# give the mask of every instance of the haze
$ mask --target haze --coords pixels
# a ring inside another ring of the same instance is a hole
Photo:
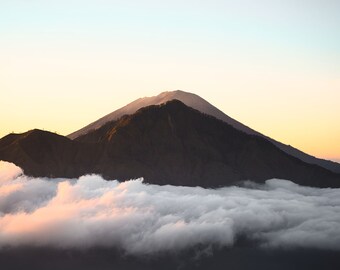
[[[0,137],[12,132],[22,132],[34,128],[46,129],[66,135],[84,126],[140,97],[156,95],[163,91],[180,89],[198,94],[233,118],[264,134],[316,156],[340,161],[340,127],[339,123],[340,109],[340,34],[339,1],[331,0],[272,1],[266,0],[208,1],[81,1],[77,0],[43,1],[2,0],[0,4],[0,104],[1,123]]]

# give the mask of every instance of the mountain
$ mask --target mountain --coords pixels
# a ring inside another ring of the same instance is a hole
[[[129,115],[134,113],[141,108],[146,107],[152,105],[159,105],[175,99],[182,102],[186,105],[195,109],[203,113],[205,113],[215,117],[229,124],[242,131],[246,132],[250,134],[256,134],[256,132],[246,126],[231,118],[215,107],[202,98],[195,94],[190,93],[179,90],[174,91],[170,91],[164,92],[156,96],[140,98],[113,112],[103,117],[79,130],[68,135],[69,139],[74,139],[82,135],[86,134],[90,132],[101,127],[108,122],[116,120],[125,115]]]
[[[79,137],[74,140],[48,132],[37,130],[30,131],[22,134],[10,134],[0,140],[0,159],[13,162],[23,168],[26,174],[34,176],[74,177],[89,173],[98,173],[109,179],[117,179],[122,180],[143,177],[147,183],[210,187],[214,187],[230,185],[242,180],[250,180],[258,182],[273,178],[287,179],[302,185],[321,187],[340,187],[340,175],[329,171],[319,166],[309,164],[289,155],[278,148],[271,142],[264,138],[241,131],[223,121],[194,109],[177,100],[173,100],[164,104],[145,107],[130,115],[126,115],[116,120],[111,121],[98,128]]]
[[[12,162],[24,169],[25,174],[32,176],[53,177],[68,177],[73,178],[90,172],[88,169],[93,167],[102,153],[102,150],[99,145],[79,143],[71,140],[66,137],[49,132],[35,129],[21,134],[10,134],[0,139],[0,160],[4,160]]]
[[[307,154],[289,145],[284,144],[260,133],[248,127],[228,116],[224,113],[202,98],[195,94],[194,94],[178,90],[176,91],[164,92],[156,96],[140,98],[117,110],[107,115],[79,130],[67,136],[71,139],[75,139],[92,131],[98,129],[107,123],[118,119],[124,115],[131,115],[141,108],[152,105],[158,105],[176,99],[193,108],[201,112],[215,117],[231,125],[237,129],[252,135],[257,135],[266,138],[283,151],[290,155],[298,158],[303,161],[311,164],[315,164],[337,173],[340,173],[340,164],[332,161],[317,158]]]

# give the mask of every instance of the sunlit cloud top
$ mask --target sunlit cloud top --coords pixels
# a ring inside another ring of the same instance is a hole
[[[272,179],[261,185],[249,182],[245,187],[228,187],[216,189],[206,189],[199,187],[161,186],[143,184],[141,178],[120,183],[116,181],[107,181],[96,175],[87,175],[73,180],[65,179],[32,178],[22,175],[18,177],[9,177],[0,182],[0,251],[5,248],[22,246],[85,249],[96,247],[113,247],[138,256],[177,252],[194,248],[206,250],[213,247],[222,248],[236,245],[239,238],[243,237],[255,242],[259,246],[270,248],[302,248],[340,251],[340,215],[340,189],[323,189],[300,186],[286,180]],[[5,164],[7,177],[21,169],[12,164]]]

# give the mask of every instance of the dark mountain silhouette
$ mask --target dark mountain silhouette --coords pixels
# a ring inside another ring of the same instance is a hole
[[[322,187],[340,187],[340,175],[329,171],[316,165],[309,164],[289,155],[278,148],[274,144],[262,137],[245,133],[220,120],[191,108],[176,99],[164,104],[146,107],[139,110],[135,113],[107,123],[101,127],[73,140],[46,131],[34,130],[21,134],[10,134],[0,140],[0,159],[13,162],[23,168],[26,174],[34,176],[74,177],[89,173],[98,173],[109,179],[116,179],[123,180],[140,177],[144,177],[147,183],[211,187],[223,186],[232,184],[242,180],[249,180],[260,182],[272,178],[288,179],[303,185]]]
[[[96,162],[103,152],[100,145],[88,144],[80,143],[72,141],[65,137],[46,131],[35,129],[22,134],[9,134],[0,140],[0,159],[13,162],[24,169],[25,174],[33,176],[59,177],[76,177],[82,174],[90,172],[89,168],[93,168]]]
[[[83,135],[85,135],[103,126],[107,123],[118,119],[124,115],[129,115],[134,113],[141,108],[152,105],[158,105],[176,99],[182,102],[186,105],[199,111],[215,117],[231,125],[237,129],[249,134],[263,137],[270,141],[283,151],[290,155],[298,158],[305,162],[318,165],[336,173],[340,173],[340,164],[332,161],[317,158],[307,154],[289,145],[277,141],[254,130],[230,117],[196,94],[186,92],[179,90],[164,92],[156,96],[140,98],[115,111],[72,133],[67,136],[71,139],[75,139]]]

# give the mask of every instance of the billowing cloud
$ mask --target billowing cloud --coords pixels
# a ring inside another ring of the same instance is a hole
[[[20,172],[20,168],[7,164],[1,164],[0,198],[0,248],[28,245],[67,248],[113,247],[121,249],[130,254],[154,254],[159,252],[178,251],[198,246],[233,246],[240,236],[256,241],[260,246],[275,247],[301,247],[340,250],[340,189],[322,189],[299,186],[289,181],[273,179],[262,185],[247,182],[244,187],[228,187],[217,189],[206,189],[198,187],[184,187],[149,185],[143,183],[141,179],[133,180],[120,183],[116,181],[107,181],[96,175],[88,175],[75,179],[62,179],[30,178],[19,173],[13,175],[10,171]]]
[[[15,178],[23,173],[22,169],[18,167],[12,163],[6,162],[0,160],[0,183],[2,183],[6,181],[9,181]]]

